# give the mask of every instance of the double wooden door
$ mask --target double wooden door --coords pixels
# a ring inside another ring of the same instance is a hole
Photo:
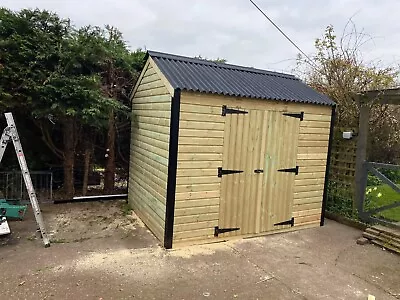
[[[303,113],[287,113],[265,110],[234,110],[235,112],[226,115],[223,156],[223,163],[219,171],[221,179],[221,196],[218,228],[215,228],[215,234],[224,236],[254,234],[293,226],[292,212],[294,180],[298,170],[296,163],[299,123]]]

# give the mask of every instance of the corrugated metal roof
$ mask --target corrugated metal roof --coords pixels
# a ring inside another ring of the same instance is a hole
[[[218,63],[202,60],[152,51],[148,51],[149,54],[174,88],[179,88],[183,90],[190,91],[210,93],[233,96],[294,102],[319,104],[324,105],[335,105],[335,103],[326,96],[317,92],[293,75],[222,63]]]

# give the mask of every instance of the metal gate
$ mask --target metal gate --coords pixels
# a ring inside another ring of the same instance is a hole
[[[300,116],[296,114],[286,114],[281,112],[258,110],[234,110],[226,115],[223,156],[223,163],[218,175],[222,177],[221,186],[221,196],[219,218],[219,225],[215,230],[215,235],[223,234],[226,236],[237,235],[254,234],[274,230],[293,225],[292,214],[294,179],[298,171],[296,163]]]

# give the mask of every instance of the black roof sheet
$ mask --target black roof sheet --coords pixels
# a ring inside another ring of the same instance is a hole
[[[174,55],[152,51],[147,51],[168,80],[174,89],[179,88],[183,90],[209,93],[241,97],[277,100],[282,101],[328,105],[335,105],[335,103],[326,96],[314,90],[299,79],[293,75],[222,63],[217,63],[204,60]]]

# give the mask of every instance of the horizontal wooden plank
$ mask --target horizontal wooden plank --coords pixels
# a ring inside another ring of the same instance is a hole
[[[217,183],[211,184],[195,184],[183,185],[179,185],[176,187],[176,191],[177,193],[186,192],[190,192],[209,191],[219,191],[220,187],[220,185],[217,181]]]
[[[305,198],[318,197],[323,195],[323,190],[319,190],[315,191],[311,191],[301,192],[294,193],[294,199],[300,199]]]
[[[222,105],[221,107],[217,107],[204,105],[194,105],[185,103],[181,103],[181,104],[180,108],[181,112],[187,112],[200,114],[204,114],[208,116],[218,116],[223,117],[221,116],[222,112]]]
[[[132,128],[138,127],[139,126],[140,127],[141,126],[136,124],[140,123],[141,125],[142,123],[156,125],[165,127],[169,128],[170,124],[170,116],[163,118],[158,117],[146,116],[138,115],[133,112],[132,117]]]
[[[321,128],[330,128],[330,121],[312,121],[302,120],[304,121],[300,122],[300,127],[304,127]]]
[[[145,110],[158,111],[168,112],[169,116],[170,115],[171,107],[171,103],[166,101],[165,102],[159,103],[150,102],[144,103],[138,103],[134,104],[133,109],[137,114],[141,114],[141,111]]]
[[[183,121],[198,121],[202,122],[206,120],[208,121],[206,122],[219,123],[225,123],[225,119],[223,116],[219,115],[208,115],[195,113],[189,112],[181,112],[180,115],[180,120]]]
[[[308,127],[304,127],[300,126],[299,133],[302,134],[325,134],[329,135],[330,129],[329,127],[325,128],[320,128]]]
[[[201,145],[179,145],[178,148],[178,153],[222,153],[222,144],[221,146]]]
[[[206,117],[204,120],[200,122],[198,121],[191,121],[181,120],[180,123],[180,128],[191,129],[207,129],[218,130],[223,131],[224,129],[225,124],[223,123],[216,123],[208,122]]]
[[[176,201],[175,204],[175,209],[186,208],[200,207],[207,206],[212,206],[219,205],[220,199],[221,198],[210,198],[208,199],[188,200],[184,200]]]
[[[219,138],[201,137],[183,137],[179,138],[179,145],[203,145],[218,146],[222,146],[223,144],[223,138]]]
[[[178,159],[181,161],[218,161],[222,162],[222,153],[212,153],[214,154],[202,153],[199,154],[195,153],[181,153],[178,155]]]
[[[218,138],[223,139],[224,135],[224,131],[207,130],[195,129],[190,129],[180,128],[179,133],[179,137],[187,137],[206,138]]]
[[[301,217],[299,217],[295,218],[295,226],[298,226],[303,225],[307,223],[315,222],[319,222],[321,218],[321,213],[318,214]]]
[[[320,178],[324,178],[325,176],[325,172],[308,172],[310,173],[302,172],[300,171],[298,175],[296,176],[295,180],[305,179]]]
[[[138,127],[134,132],[134,134],[137,135],[147,137],[163,143],[169,144],[169,134],[167,134],[150,130],[148,130],[142,127]]]
[[[153,68],[151,64],[149,64],[147,69],[143,77],[144,78],[150,76],[154,74],[156,74],[156,72],[154,68]]]
[[[315,178],[311,179],[301,179],[295,180],[295,186],[300,186],[315,185],[319,185],[324,184],[325,180],[324,178]]]
[[[185,231],[181,231],[174,233],[174,240],[178,240],[190,238],[195,237],[209,236],[213,234],[214,228],[210,228],[206,229],[202,229]]]
[[[147,184],[161,195],[166,195],[167,180],[160,178],[162,176],[157,176],[153,174],[157,172],[158,171],[150,168],[146,165],[142,163],[141,165],[139,161],[138,163],[131,163],[130,172],[130,177],[131,175],[135,178],[137,176],[147,183]],[[162,175],[165,175],[160,172],[158,172],[158,173]]]
[[[152,153],[147,150],[137,146],[138,145],[132,145],[131,148],[131,161],[135,156],[136,158],[136,153],[138,153],[140,157],[137,159],[143,160],[148,164],[164,173],[168,172],[167,171],[168,163],[168,159],[167,157]]]
[[[158,74],[154,73],[155,74],[149,74],[148,76],[147,72],[146,72],[142,79],[140,83],[140,85],[148,83],[157,81],[161,81],[160,76],[159,78]]]
[[[174,235],[179,232],[190,231],[202,229],[206,229],[209,231],[216,227],[218,224],[218,220],[211,220],[213,221],[198,222],[192,223],[180,224],[174,225]]]
[[[181,216],[198,215],[214,213],[218,213],[219,211],[219,205],[209,205],[211,206],[206,206],[190,208],[185,208],[175,209],[175,216],[177,217]]]
[[[143,129],[152,132],[154,132],[162,134],[168,136],[168,139],[164,139],[164,140],[169,141],[169,138],[170,128],[166,126],[162,126],[154,124],[150,124],[142,122],[141,122],[134,128],[139,129]]]
[[[181,168],[177,169],[177,177],[187,177],[185,176],[192,177],[203,177],[205,176],[214,177],[214,182],[218,182],[218,176],[217,178],[218,172],[218,170],[216,169],[179,169]]]
[[[322,114],[312,114],[308,113],[304,115],[304,117],[303,121],[326,121],[330,122],[331,118],[331,112],[329,112],[329,113],[321,115]]]
[[[160,87],[153,89],[141,91],[139,91],[135,93],[135,97],[139,98],[144,97],[149,97],[157,95],[162,95],[169,94],[169,92],[165,86],[161,87]]]
[[[297,155],[297,159],[312,159],[310,160],[319,159],[326,159],[327,157],[327,152],[323,153],[298,153]]]
[[[328,147],[307,147],[299,146],[298,149],[298,155],[303,154],[324,154],[326,158],[327,157]]]
[[[165,119],[169,119],[171,114],[171,112],[166,110],[137,110],[136,111],[135,106],[132,111],[132,117],[135,122],[136,120],[136,116],[148,117]],[[169,123],[164,125],[168,125],[169,127]]]
[[[168,154],[169,148],[169,144],[168,140],[164,140],[162,141],[152,137],[149,137],[147,133],[144,131],[138,129],[133,135],[133,137],[137,140],[133,141],[133,143],[137,143],[139,141],[147,144],[153,147],[167,151]],[[146,133],[146,135],[145,135],[141,133]],[[164,156],[167,157],[167,156],[168,155]]]
[[[219,183],[221,182],[221,178],[217,177],[217,172],[211,176],[207,176],[197,177],[189,176],[177,177],[177,185],[197,184],[204,184],[202,183],[208,184],[212,184],[217,182]]]
[[[293,203],[294,203],[295,207],[297,205],[309,204],[316,203],[322,203],[322,194],[321,196],[311,197],[294,199]]]
[[[323,191],[324,187],[324,184],[316,184],[314,185],[304,185],[296,186],[294,187],[294,191],[295,193],[299,192],[314,191]]]
[[[165,211],[165,205],[166,189],[157,185],[157,184],[152,183],[149,179],[144,176],[144,174],[139,172],[139,169],[135,169],[133,175],[132,182],[134,185],[134,187],[136,183],[140,187],[147,192],[147,200],[152,202],[156,204],[158,208],[164,209],[164,213]]]
[[[132,146],[136,146],[142,149],[149,151],[162,157],[168,157],[168,148],[166,149],[162,149],[153,145],[151,144],[153,143],[145,142],[143,140],[143,136],[135,135],[133,135],[132,138]]]
[[[135,105],[139,104],[150,103],[171,103],[171,97],[168,93],[168,95],[160,95],[148,97],[134,97],[132,100],[132,104],[134,110]]]
[[[202,199],[215,198],[220,196],[220,191],[218,190],[214,190],[216,191],[211,191],[191,192],[186,192],[176,193],[175,196],[176,201],[181,200],[185,200]]]
[[[158,224],[162,227],[165,217],[165,205],[156,199],[145,189],[139,184],[135,181],[131,181],[130,184],[138,200],[135,205],[142,205],[142,210],[147,212],[154,220]]]
[[[303,140],[314,141],[329,141],[329,134],[318,134],[300,133],[299,136],[299,141]]]
[[[190,215],[176,216],[175,214],[174,223],[175,224],[181,224],[190,223],[207,221],[214,220],[218,220],[219,218],[219,212],[214,212],[216,213],[206,213]]]
[[[212,169],[216,170],[219,166],[220,168],[220,163],[217,161],[196,161],[192,162],[188,161],[180,161],[178,157],[178,169]]]
[[[324,141],[320,141],[306,140],[299,140],[298,143],[298,147],[328,147],[329,140]]]
[[[299,217],[303,217],[312,215],[316,215],[321,213],[321,209],[319,208],[315,209],[314,209],[299,211],[293,212],[293,216],[296,220]]]
[[[142,91],[146,91],[155,89],[160,88],[162,87],[166,89],[165,86],[161,80],[158,80],[150,82],[146,83],[143,83],[143,80],[137,89],[137,93],[141,92]]]
[[[320,172],[325,172],[326,168],[326,166],[325,165],[321,166],[304,166],[304,165],[299,167],[299,175],[303,173],[313,173],[317,172],[322,173]],[[298,180],[299,178],[300,177],[296,176],[295,180]],[[325,175],[325,173],[323,173],[323,177],[321,177],[322,179]]]
[[[293,210],[294,212],[307,210],[314,209],[321,209],[322,205],[322,201],[318,201],[320,202],[310,203],[294,205],[293,208]]]
[[[325,159],[319,160],[316,159],[312,160],[306,159],[308,160],[299,160],[298,158],[297,162],[297,166],[298,165],[301,167],[305,166],[303,167],[320,166],[326,166],[326,161]]]

